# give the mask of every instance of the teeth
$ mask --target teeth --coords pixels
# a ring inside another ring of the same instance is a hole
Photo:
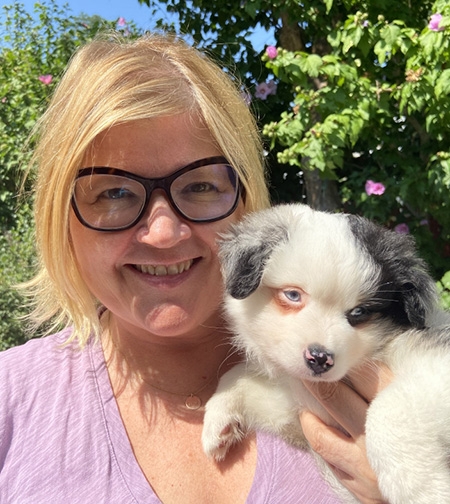
[[[160,265],[155,266],[149,265],[135,265],[136,269],[137,269],[143,273],[158,276],[176,275],[188,270],[192,267],[193,260],[187,260],[177,264],[173,264],[168,266]]]
[[[167,268],[165,266],[159,265],[161,266],[156,266],[154,269],[154,274],[157,276],[164,276],[168,274]]]

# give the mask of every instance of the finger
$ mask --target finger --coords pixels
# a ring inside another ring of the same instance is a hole
[[[300,420],[304,434],[312,449],[322,457],[327,463],[337,467],[344,472],[351,472],[353,462],[352,457],[349,453],[348,448],[353,441],[338,429],[328,426],[318,417],[309,411],[305,410],[300,413]]]
[[[317,453],[330,465],[336,468],[342,473],[341,476],[347,475],[348,479],[354,478],[356,471],[359,476],[361,471],[367,464],[368,477],[373,477],[372,470],[368,466],[365,457],[365,451],[358,446],[354,439],[348,437],[338,429],[325,424],[322,420],[310,412],[305,410],[301,413],[300,418],[301,423],[304,434],[310,444],[311,448]],[[358,463],[364,461],[364,464]]]
[[[393,380],[393,373],[387,366],[379,361],[367,361],[365,364],[356,370],[350,372],[348,375],[351,385],[363,398],[369,402],[371,402],[377,394],[387,386]]]
[[[364,435],[365,422],[368,406],[367,402],[349,386],[342,382],[319,382],[303,381],[305,386],[316,398],[338,424],[342,426],[347,433],[356,440],[360,437]]]
[[[344,486],[358,498],[360,502],[368,503],[383,502],[378,487],[376,475],[368,463],[364,450],[353,440],[347,437],[337,429],[327,425],[309,411],[303,411],[300,416],[300,420],[303,431],[311,447],[327,464]]]
[[[362,504],[388,504],[384,499],[378,487],[377,478],[373,472],[361,477],[353,477],[330,464],[327,464],[330,469],[345,488],[347,488],[357,499]]]

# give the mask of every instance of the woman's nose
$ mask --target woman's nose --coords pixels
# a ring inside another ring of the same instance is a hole
[[[189,225],[172,207],[164,192],[160,190],[156,190],[151,196],[147,210],[141,220],[137,225],[137,237],[138,241],[151,245],[158,248],[169,248],[190,237],[192,233]]]

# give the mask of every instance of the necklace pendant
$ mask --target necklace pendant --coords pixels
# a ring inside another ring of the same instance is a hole
[[[192,394],[186,398],[185,403],[186,408],[190,410],[197,410],[202,406],[202,402],[200,398],[197,396],[193,394]]]

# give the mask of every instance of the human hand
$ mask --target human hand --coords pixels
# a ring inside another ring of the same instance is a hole
[[[351,386],[344,382],[333,383],[304,381],[304,385],[319,401],[343,429],[347,432],[348,436],[338,429],[327,425],[314,415],[307,411],[301,413],[300,419],[304,433],[313,450],[322,457],[342,484],[363,504],[378,504],[385,503],[378,487],[376,476],[369,464],[366,454],[365,437],[365,423],[366,415],[369,404],[378,393],[389,384],[392,379],[392,373],[386,366],[379,363],[368,363],[357,371],[349,374]]]

